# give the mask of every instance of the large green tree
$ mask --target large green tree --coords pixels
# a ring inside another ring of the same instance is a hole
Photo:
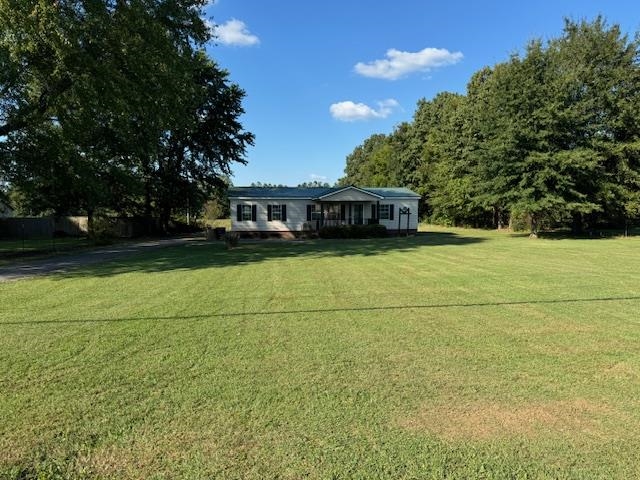
[[[422,192],[432,216],[439,221],[450,223],[468,223],[475,215],[476,204],[474,200],[477,185],[473,177],[473,159],[464,153],[466,101],[464,96],[446,92],[437,95],[433,100],[420,104],[422,121],[428,126],[428,132],[424,141],[420,169],[423,186]]]
[[[491,102],[483,107],[479,130],[489,131],[484,140],[480,158],[484,175],[484,193],[486,198],[494,197],[513,213],[524,213],[530,218],[532,233],[536,233],[541,221],[572,223],[579,230],[583,218],[614,220],[616,209],[619,213],[631,191],[638,188],[631,180],[634,167],[629,168],[622,179],[620,168],[634,162],[632,153],[637,137],[637,129],[632,119],[637,117],[637,113],[631,113],[628,104],[637,104],[638,87],[637,44],[628,41],[616,27],[608,27],[599,17],[593,22],[566,22],[563,35],[545,45],[539,41],[532,42],[522,56],[514,56],[508,63],[497,66],[486,85]]]
[[[634,205],[640,186],[639,140],[640,130],[640,71],[638,60],[639,38],[629,41],[617,25],[609,26],[599,17],[593,22],[567,22],[562,36],[550,42],[549,53],[557,74],[555,89],[561,125],[558,146],[570,156],[587,156],[596,162],[595,171],[580,180],[580,187],[589,200],[597,206],[587,218],[592,223],[598,219],[616,223],[636,214]],[[579,229],[582,224],[584,215],[574,215],[574,225]]]
[[[183,207],[198,209],[219,189],[226,189],[233,162],[245,163],[244,157],[247,146],[253,145],[254,135],[244,130],[238,118],[243,114],[242,100],[245,94],[237,85],[229,82],[227,72],[218,68],[216,64],[203,54],[198,54],[196,58],[197,66],[194,70],[194,83],[197,89],[188,112],[187,122],[180,128],[166,132],[161,141],[161,147],[152,166],[155,170],[153,177],[157,180],[155,196],[160,218],[165,228],[174,210]]]
[[[435,221],[498,227],[512,218],[527,219],[534,235],[542,225],[571,225],[575,230],[602,225],[626,225],[640,216],[640,86],[639,38],[629,40],[616,25],[610,26],[600,16],[592,21],[566,21],[562,35],[547,42],[531,41],[522,52],[490,68],[486,67],[475,73],[468,84],[466,95],[442,93],[419,102],[412,122],[398,126],[391,135],[373,135],[347,158],[346,179],[409,186],[422,194],[424,201],[423,212]]]
[[[382,134],[375,134],[365,140],[362,145],[357,146],[352,153],[347,156],[345,170],[345,176],[338,180],[338,184],[342,186],[349,185],[373,186],[374,177],[383,178],[383,172],[386,168],[384,156],[380,151],[387,146],[387,136]]]
[[[192,190],[197,198],[206,195],[217,178],[228,174],[232,161],[243,161],[244,149],[254,138],[240,126],[242,90],[228,82],[226,73],[204,55],[204,46],[212,36],[201,16],[205,0],[39,0],[26,1],[0,0],[0,175],[32,201],[34,210],[60,212],[82,209],[90,214],[99,208],[128,213],[140,213],[150,216],[170,211],[185,198],[184,189]],[[180,184],[183,191],[174,190]]]

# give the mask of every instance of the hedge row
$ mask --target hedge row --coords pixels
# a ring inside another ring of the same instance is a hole
[[[383,237],[387,236],[387,230],[384,225],[376,224],[370,225],[353,225],[331,226],[325,226],[319,229],[319,236],[322,238],[343,238],[347,239],[352,238],[368,238]]]

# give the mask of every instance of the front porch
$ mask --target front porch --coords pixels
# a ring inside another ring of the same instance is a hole
[[[374,193],[351,186],[343,189],[326,194],[314,199],[307,216],[308,220],[315,221],[316,229],[326,226],[379,224],[380,201],[383,197]]]
[[[360,201],[348,202],[343,201],[341,202],[317,202],[311,205],[311,222],[316,229],[326,226],[355,225],[375,224],[379,223],[378,210],[379,212],[379,202],[364,202]]]

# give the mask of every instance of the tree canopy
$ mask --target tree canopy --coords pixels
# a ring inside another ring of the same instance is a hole
[[[26,1],[0,0],[0,179],[18,192],[33,212],[75,213],[99,210],[161,218],[165,224],[172,213],[186,202],[203,203],[213,190],[224,184],[234,162],[244,163],[245,148],[253,143],[253,135],[243,129],[240,120],[244,91],[228,81],[228,74],[207,56],[204,48],[212,33],[201,17],[205,0],[39,0]]]
[[[545,42],[536,39],[506,61],[477,71],[469,81],[466,94],[441,93],[431,100],[420,99],[412,122],[399,125],[390,135],[374,134],[348,156],[342,184],[400,185],[412,188],[423,195],[425,214],[437,222],[483,226],[499,226],[504,222],[526,218],[534,233],[543,225],[570,225],[577,230],[598,225],[619,226],[640,217],[640,88],[639,39],[630,40],[617,25],[609,26],[602,17],[590,21],[566,21],[562,35]]]

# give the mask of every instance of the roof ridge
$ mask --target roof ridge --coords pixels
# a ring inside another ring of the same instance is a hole
[[[277,197],[284,198],[317,198],[351,188],[377,196],[392,198],[393,197],[421,197],[417,193],[405,187],[358,187],[354,185],[349,186],[319,187],[298,187],[282,186],[278,187],[248,186],[235,186],[229,188],[229,196],[233,197],[238,196],[242,196],[260,198]]]

